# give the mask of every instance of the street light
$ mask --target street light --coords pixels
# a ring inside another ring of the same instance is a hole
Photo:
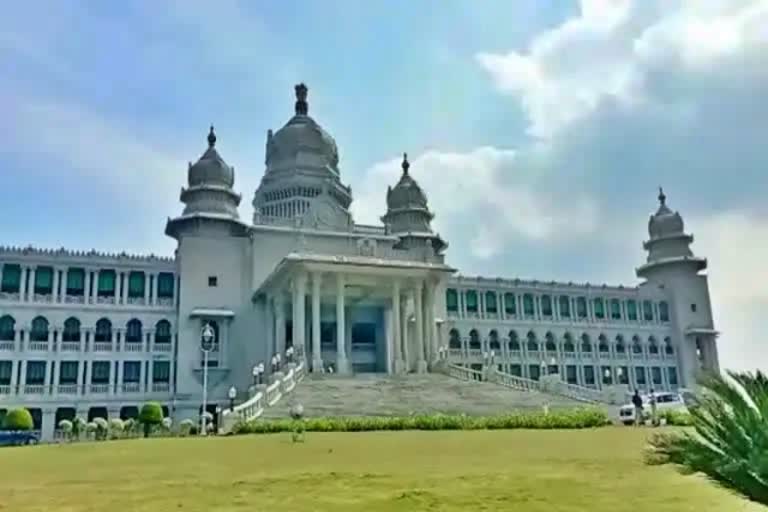
[[[280,371],[281,365],[281,356],[279,353],[275,355],[276,361],[276,367],[277,371]]]
[[[270,361],[270,363],[271,373],[275,373],[277,370],[277,359],[276,355],[273,355]]]
[[[201,330],[201,349],[203,353],[203,391],[201,415],[201,427],[200,434],[204,437],[207,433],[207,424],[205,416],[207,408],[207,394],[208,372],[208,359],[209,353],[213,348],[215,337],[215,331],[209,323],[206,323]]]
[[[258,385],[261,384],[261,377],[264,372],[264,366],[263,362],[257,364],[253,366],[252,372],[254,385]]]
[[[285,353],[288,364],[293,362],[294,349],[293,346],[291,346],[287,348]]]
[[[233,411],[234,407],[234,402],[237,395],[237,390],[233,384],[229,389],[228,393],[228,397],[230,401],[230,411]]]

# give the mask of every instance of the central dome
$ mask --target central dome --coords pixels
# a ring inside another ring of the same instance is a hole
[[[266,162],[268,167],[278,166],[287,160],[294,160],[304,151],[316,158],[320,158],[322,163],[338,175],[338,150],[335,140],[312,118],[308,115],[307,88],[303,83],[295,86],[296,99],[295,114],[284,127],[273,134],[269,132],[267,141]]]

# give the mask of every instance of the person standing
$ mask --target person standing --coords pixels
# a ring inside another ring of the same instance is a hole
[[[653,389],[651,389],[649,399],[651,411],[651,422],[652,426],[657,426],[658,422],[657,413],[657,399],[655,393]]]
[[[632,398],[632,402],[634,406],[635,412],[635,424],[638,426],[642,424],[643,418],[643,402],[638,390],[636,388],[634,394]]]

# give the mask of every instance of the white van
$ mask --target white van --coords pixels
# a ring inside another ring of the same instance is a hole
[[[666,410],[674,410],[682,412],[687,412],[690,405],[695,403],[695,396],[689,390],[681,389],[680,390],[671,392],[655,392],[657,408],[657,415]],[[620,407],[619,412],[619,421],[625,425],[631,425],[635,423],[635,407],[631,402]],[[643,411],[644,419],[649,419],[651,412],[650,395],[641,395],[643,406]]]

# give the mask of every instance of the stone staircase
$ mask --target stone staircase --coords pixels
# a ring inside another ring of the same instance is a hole
[[[518,390],[492,383],[461,380],[437,373],[394,376],[379,374],[357,374],[352,377],[310,374],[286,397],[274,406],[264,409],[261,418],[287,418],[290,406],[295,403],[300,403],[308,417],[331,416],[384,416],[439,413],[450,414],[487,415],[500,414],[516,410],[540,410],[546,405],[551,409],[585,405],[571,398],[545,394],[535,390]]]

